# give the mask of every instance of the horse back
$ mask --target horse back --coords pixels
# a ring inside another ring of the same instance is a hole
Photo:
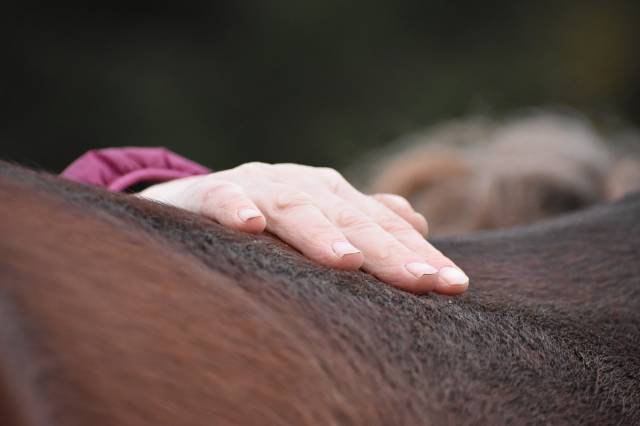
[[[418,297],[388,287],[364,273],[334,271],[314,264],[271,237],[239,234],[191,214],[130,197],[82,187],[12,166],[0,166],[0,319],[0,413],[8,424],[378,424],[473,424],[538,423],[631,424],[639,422],[640,326],[637,265],[632,262],[640,247],[640,231],[632,220],[639,210],[637,200],[550,225],[440,242],[474,278],[474,286],[462,297],[450,298],[433,295]],[[597,243],[584,242],[585,232]]]

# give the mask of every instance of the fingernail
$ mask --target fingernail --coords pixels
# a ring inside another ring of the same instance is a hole
[[[439,272],[440,277],[449,285],[468,285],[469,279],[462,271],[457,268],[453,267],[442,267]]]
[[[438,272],[438,270],[432,266],[426,263],[413,262],[406,265],[405,268],[412,274],[417,278],[421,278],[425,275],[432,275]]]
[[[262,214],[258,211],[254,209],[249,208],[245,208],[238,211],[238,217],[244,222],[246,222],[251,219],[254,218],[262,216]]]
[[[333,250],[337,256],[341,258],[346,255],[360,253],[360,250],[359,250],[348,242],[336,242],[332,244]]]

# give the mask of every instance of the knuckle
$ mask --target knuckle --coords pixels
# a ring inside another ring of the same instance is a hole
[[[217,204],[219,207],[225,210],[237,209],[241,207],[246,206],[247,203],[246,198],[243,194],[239,193],[228,193],[225,197],[220,199]]]
[[[347,182],[340,172],[332,168],[327,167],[323,167],[318,169],[320,174],[328,185],[330,190],[334,193],[337,193]]]
[[[336,224],[340,227],[344,228],[357,229],[362,229],[367,228],[371,226],[371,221],[366,217],[362,214],[354,210],[349,208],[345,208],[340,211],[337,215],[336,220]]]
[[[314,226],[312,225],[305,233],[304,237],[305,243],[308,247],[312,247],[316,253],[324,253],[327,251],[325,249],[328,245],[330,241],[335,240],[334,232],[326,227],[321,225]]]
[[[271,165],[272,173],[276,176],[287,179],[294,178],[297,180],[305,180],[312,176],[313,176],[313,167],[299,164],[291,163],[279,163]]]
[[[204,183],[203,197],[205,201],[209,201],[213,199],[217,199],[222,196],[228,194],[226,193],[240,192],[240,188],[236,184],[229,182],[221,180],[211,178],[207,178]]]
[[[275,208],[280,211],[289,211],[297,208],[309,206],[313,203],[310,196],[303,192],[297,191],[285,190],[279,194],[276,198],[275,203]]]
[[[312,168],[309,166],[293,163],[278,163],[272,165],[274,168],[279,169],[291,171],[292,170],[296,171],[310,169]]]
[[[242,190],[240,186],[234,183],[217,180],[211,180],[206,183],[205,189],[202,194],[202,201],[204,205],[210,205],[212,204],[224,207],[233,205],[239,202],[245,198]]]
[[[342,180],[344,179],[341,173],[334,169],[329,167],[320,167],[316,169],[327,178],[333,180]]]
[[[400,251],[395,243],[388,242],[380,246],[379,246],[373,255],[373,259],[376,263],[380,269],[388,269],[390,270],[396,268],[398,263],[398,255]]]
[[[401,219],[390,216],[385,215],[378,219],[377,223],[386,231],[394,234],[411,232],[414,230],[412,226]]]
[[[259,162],[248,162],[237,167],[236,169],[243,172],[250,174],[256,174],[265,173],[269,171],[271,167],[271,165],[267,163]]]

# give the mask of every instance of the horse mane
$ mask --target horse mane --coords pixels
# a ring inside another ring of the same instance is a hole
[[[0,416],[15,425],[66,424],[451,424],[560,423],[611,424],[640,422],[640,268],[636,259],[640,250],[640,195],[532,227],[437,241],[473,278],[471,289],[463,297],[417,296],[389,288],[366,273],[337,271],[316,265],[273,237],[241,234],[184,211],[121,194],[113,194],[0,162]]]

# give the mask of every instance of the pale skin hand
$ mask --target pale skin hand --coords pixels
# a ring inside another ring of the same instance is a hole
[[[468,278],[459,268],[425,239],[428,229],[426,219],[414,211],[407,200],[397,195],[387,194],[366,195],[358,191],[333,169],[290,164],[247,163],[235,168],[206,175],[183,178],[152,186],[141,192],[139,196],[185,209],[206,216],[228,227],[250,233],[271,232],[317,262],[330,267],[347,270],[363,269],[392,286],[415,293],[435,292],[452,295],[464,292],[468,286]]]

